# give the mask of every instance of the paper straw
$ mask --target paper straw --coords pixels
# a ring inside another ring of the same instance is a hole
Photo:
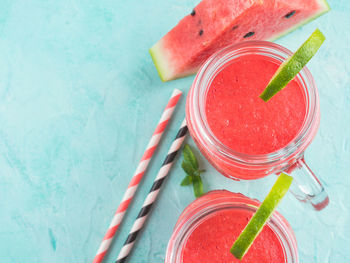
[[[179,99],[182,93],[179,89],[175,89],[172,94],[170,99],[162,115],[154,132],[140,161],[123,197],[106,233],[93,261],[93,263],[98,263],[102,262],[104,257],[108,250],[119,226],[121,223],[128,207],[131,202],[134,195],[142,178],[153,155],[156,149],[164,131],[173,113]]]
[[[155,179],[150,191],[145,200],[141,209],[121,250],[115,263],[121,263],[125,262],[131,251],[135,243],[135,241],[143,226],[146,220],[157,197],[161,187],[167,175],[173,164],[175,158],[184,140],[188,130],[185,119],[182,123],[180,128],[161,167]]]

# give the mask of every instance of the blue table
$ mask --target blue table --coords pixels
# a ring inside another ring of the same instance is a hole
[[[80,0],[44,1],[2,0],[0,4],[0,189],[0,262],[88,262],[92,260],[138,161],[160,116],[160,112],[174,87],[187,93],[194,76],[166,83],[161,82],[147,52],[148,48],[189,12],[198,0],[159,1],[154,0],[134,1],[86,1]],[[329,207],[321,212],[314,212],[297,201],[289,193],[279,208],[291,224],[297,236],[301,262],[334,262],[339,263],[350,262],[350,177],[347,170],[350,159],[350,57],[349,53],[350,31],[350,1],[330,0],[331,12],[277,41],[292,50],[296,49],[317,26],[326,34],[327,40],[317,56],[308,65],[319,87],[322,113],[320,131],[306,154],[306,159],[325,185],[331,200]],[[179,214],[194,198],[191,188],[178,186],[184,175],[178,161],[168,179],[149,221],[130,258],[130,262],[163,262],[168,239]],[[179,108],[142,184],[108,257],[106,262],[112,262],[116,257],[180,123],[184,116],[185,99],[182,98]],[[207,171],[204,176],[206,190],[226,188],[232,191],[238,191],[261,200],[273,183],[274,177],[248,182],[234,182],[221,176],[201,158],[202,165]]]

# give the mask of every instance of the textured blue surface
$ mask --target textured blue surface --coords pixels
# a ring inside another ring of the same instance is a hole
[[[78,0],[46,1],[2,0],[0,4],[0,252],[0,262],[87,262],[92,260],[131,176],[173,88],[178,88],[187,93],[193,77],[165,83],[161,82],[146,50],[193,8],[198,0],[158,1],[154,0],[130,1],[98,1]],[[306,159],[328,189],[331,201],[329,207],[321,212],[315,212],[299,203],[289,194],[279,208],[292,225],[298,240],[301,262],[350,262],[350,178],[347,166],[350,161],[350,57],[349,52],[350,4],[349,0],[330,0],[332,11],[300,29],[277,41],[292,50],[296,49],[317,26],[326,34],[327,40],[317,56],[308,65],[319,87],[322,113],[320,131],[306,153]],[[163,262],[166,245],[179,214],[193,199],[192,189],[178,186],[184,174],[176,163],[129,262]],[[130,210],[106,261],[113,263],[180,123],[184,116],[184,97],[180,106]],[[274,181],[274,176],[251,182],[233,182],[220,175],[203,160],[203,165],[207,170],[203,181],[208,190],[223,188],[244,193],[252,197],[262,199]]]

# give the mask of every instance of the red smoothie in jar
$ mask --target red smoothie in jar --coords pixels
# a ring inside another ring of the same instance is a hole
[[[311,142],[316,134],[320,118],[318,93],[313,78],[305,66],[289,84],[266,103],[259,96],[266,87],[278,68],[292,53],[288,50],[274,43],[263,41],[249,41],[224,48],[207,60],[197,74],[187,97],[186,110],[186,119],[191,136],[204,156],[220,173],[232,179],[245,180],[257,179],[272,174],[277,174],[283,171],[290,171],[299,165],[298,161],[302,159],[305,150]]]
[[[269,101],[265,102],[259,97],[260,93],[264,90],[271,78],[278,68],[279,64],[263,56],[257,55],[246,55],[246,56],[236,59],[219,72],[212,82],[209,88],[206,99],[206,117],[210,128],[215,137],[224,145],[237,152],[251,155],[272,153],[284,147],[294,139],[300,130],[304,121],[306,112],[306,108],[304,96],[302,89],[295,80],[291,81],[282,91],[277,94]]]
[[[234,193],[224,190],[216,190],[208,193],[192,202],[180,215],[168,244],[165,263],[233,263],[237,262],[250,263],[298,263],[298,256],[296,240],[293,232],[290,226],[286,220],[282,215],[275,211],[272,216],[254,242],[249,250],[241,261],[235,258],[230,252],[231,247],[250,219],[256,211],[257,207],[260,206],[260,202],[249,198],[239,193]]]
[[[268,263],[284,263],[285,261],[284,252],[279,239],[270,227],[265,227],[259,235],[247,253],[242,260],[238,260],[229,252],[232,245],[247,224],[249,220],[252,216],[251,212],[243,210],[224,210],[214,214],[199,225],[192,233],[188,239],[183,252],[183,263],[195,263],[199,262],[204,263],[232,263],[237,262],[247,263],[251,262]]]

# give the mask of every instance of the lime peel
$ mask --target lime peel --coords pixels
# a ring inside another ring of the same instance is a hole
[[[321,46],[325,39],[325,37],[319,29],[316,29],[311,35],[299,48],[295,53],[281,64],[276,72],[271,79],[264,91],[258,96],[266,102],[270,99],[287,85],[300,71],[316,53]]]
[[[288,191],[293,179],[292,177],[284,173],[281,173],[267,196],[248,223],[231,248],[230,251],[237,259],[242,259],[256,238],[259,234],[278,205]]]

